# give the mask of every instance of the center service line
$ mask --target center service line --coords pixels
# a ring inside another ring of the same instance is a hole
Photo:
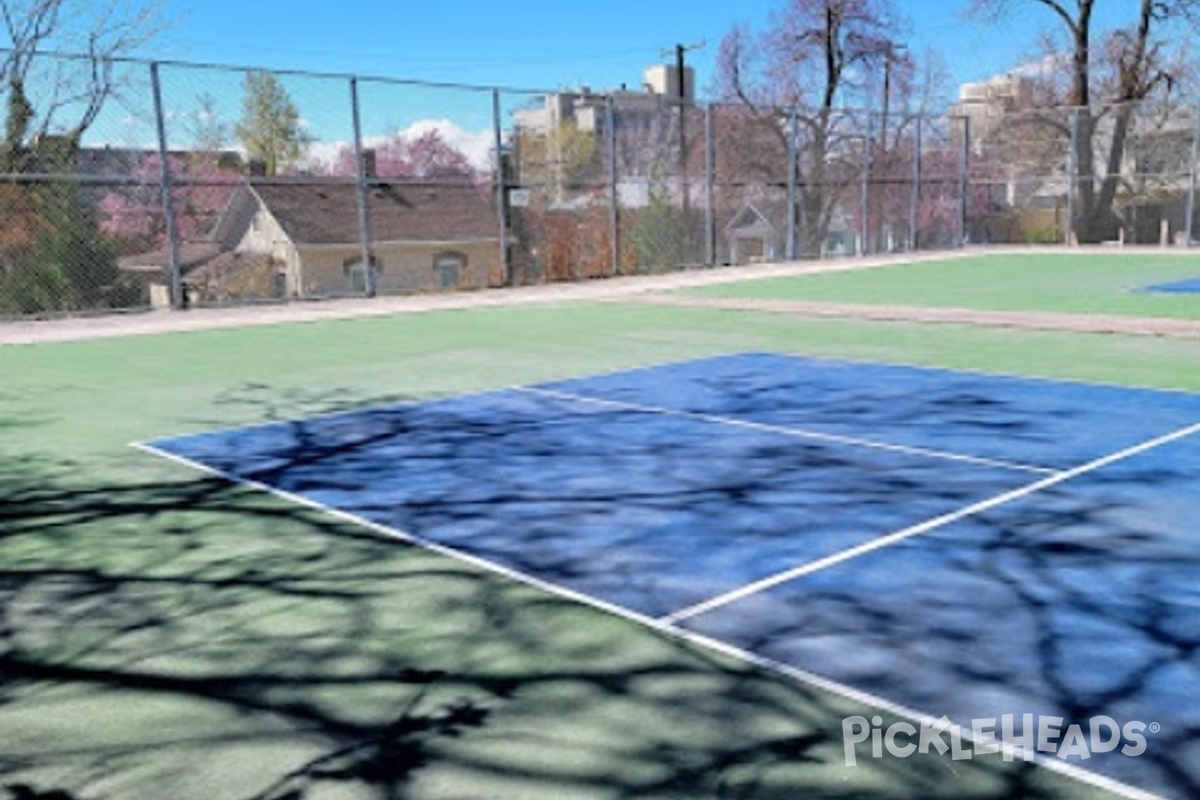
[[[1051,475],[1058,474],[1056,469],[924,448],[902,445],[790,427],[769,424],[710,414],[594,397],[536,387],[521,387],[516,391],[562,400],[629,411],[680,418],[798,438],[904,454],[966,463],[995,468]]]

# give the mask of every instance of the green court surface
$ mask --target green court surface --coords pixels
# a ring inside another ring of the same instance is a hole
[[[0,796],[99,800],[355,800],[370,798],[910,798],[1107,797],[1104,790],[1043,766],[986,755],[962,762],[938,754],[844,762],[841,720],[850,715],[894,717],[829,688],[782,675],[447,557],[390,540],[346,520],[187,469],[128,446],[134,441],[745,351],[767,351],[1200,391],[1200,341],[805,319],[742,312],[618,305],[610,302],[499,308],[0,348]],[[1058,292],[1010,288],[997,298],[964,277],[1001,269],[988,258],[720,290],[819,293],[862,301],[1040,303],[1066,309],[1073,292],[1058,257],[1046,259],[1044,280]],[[1112,288],[1108,311],[1159,300],[1119,294],[1119,286],[1190,274],[1187,262],[1149,258],[1144,281],[1119,262],[1100,259],[1094,286]]]
[[[1144,291],[1149,286],[1200,277],[1200,254],[1159,254],[1144,252],[1105,254],[1037,254],[1001,252],[913,264],[899,264],[875,270],[838,272],[751,281],[684,290],[686,294],[732,298],[905,305],[996,310],[1104,314],[1200,320],[1200,296],[1193,294],[1161,294]]]

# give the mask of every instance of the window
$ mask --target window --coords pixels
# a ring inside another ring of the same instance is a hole
[[[360,257],[343,260],[343,270],[346,280],[346,286],[349,291],[354,293],[363,294],[367,292],[367,272]],[[381,263],[376,256],[370,255],[370,267],[373,273],[377,278],[381,271]]]
[[[435,255],[433,265],[439,288],[446,289],[458,288],[462,270],[467,266],[467,256],[461,252],[447,251]]]

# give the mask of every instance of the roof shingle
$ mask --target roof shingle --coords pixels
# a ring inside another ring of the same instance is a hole
[[[499,221],[479,189],[469,184],[388,182],[373,185],[368,192],[369,220],[372,238],[378,242],[443,242],[498,241]],[[256,180],[250,186],[295,244],[350,244],[359,241],[359,224],[356,186],[349,183],[287,183]]]

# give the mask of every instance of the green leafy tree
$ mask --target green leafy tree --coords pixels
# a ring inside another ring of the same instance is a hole
[[[115,248],[100,232],[95,213],[76,185],[69,181],[55,181],[41,186],[37,195],[40,227],[30,249],[17,270],[0,287],[0,304],[8,311],[22,314],[92,310],[127,304],[135,298],[122,293]]]
[[[286,90],[273,74],[257,70],[246,75],[244,83],[243,115],[234,132],[242,142],[250,159],[264,164],[267,175],[276,175],[282,169],[295,164],[304,156],[311,139],[302,126],[299,111]]]
[[[674,268],[684,261],[685,224],[681,210],[674,205],[666,192],[659,189],[652,189],[648,205],[639,212],[637,223],[632,235],[632,243],[639,267],[662,268]]]
[[[9,87],[4,141],[0,145],[0,170],[7,173],[16,173],[24,171],[27,134],[34,115],[34,110],[24,91],[23,84],[17,80],[11,80]]]

